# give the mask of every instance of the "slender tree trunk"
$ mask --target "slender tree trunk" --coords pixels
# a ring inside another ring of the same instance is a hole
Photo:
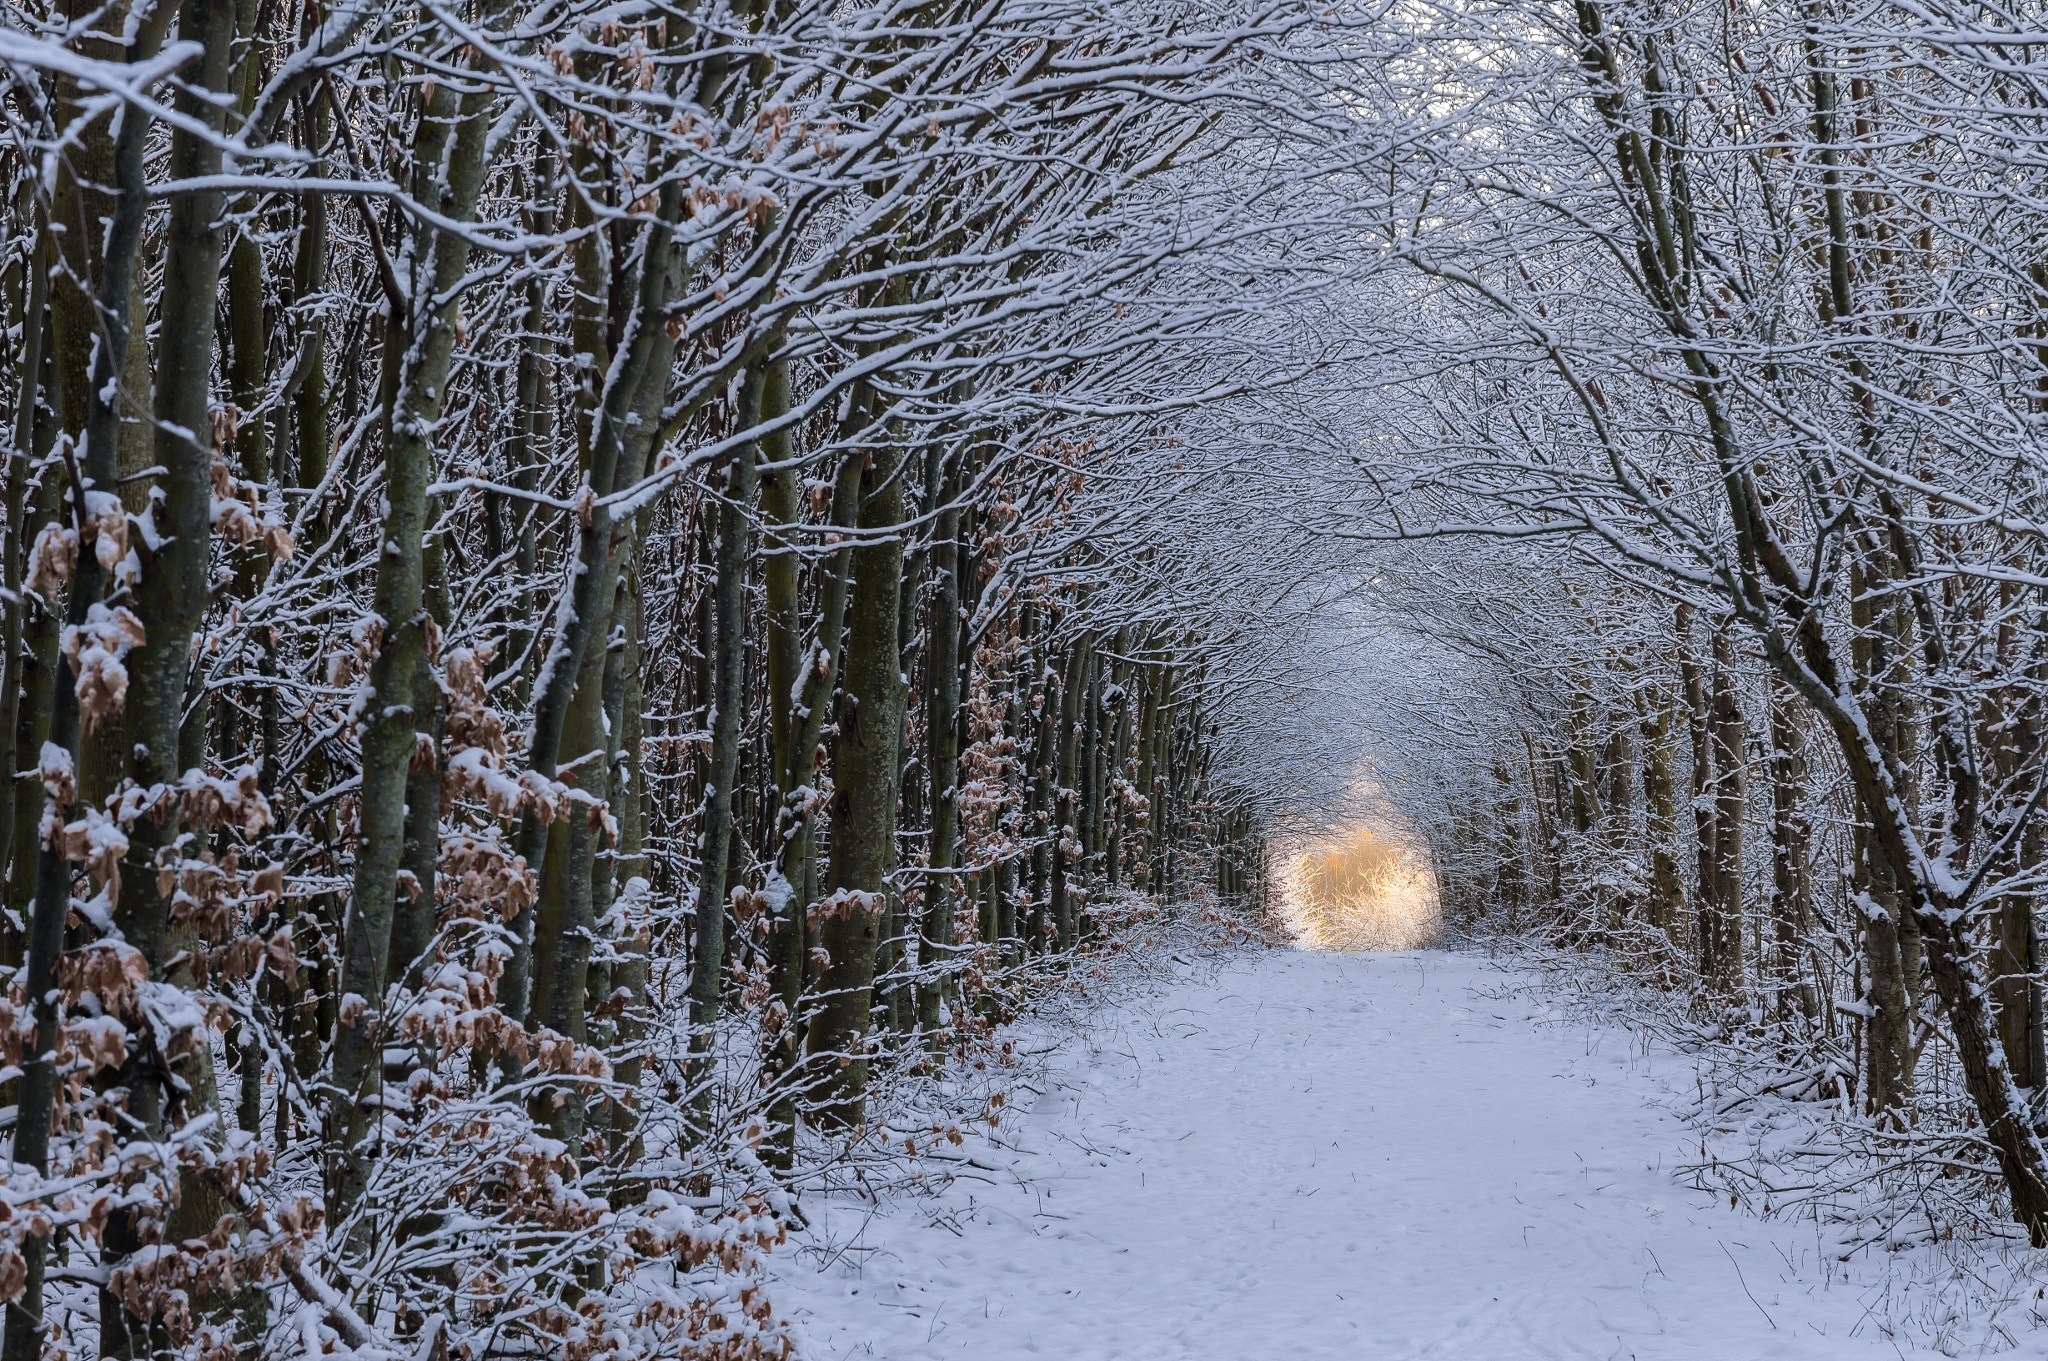
[[[585,480],[592,499],[588,519],[578,516],[574,560],[568,584],[569,608],[562,613],[536,678],[527,764],[538,776],[554,778],[561,760],[572,700],[580,684],[601,689],[601,665],[593,676],[588,660],[609,618],[622,554],[627,550],[607,499],[616,488],[639,479],[657,426],[645,416],[664,402],[676,339],[667,333],[667,307],[681,283],[672,233],[684,207],[682,190],[671,181],[658,192],[656,210],[642,237],[625,351],[608,370],[604,392],[591,395]],[[555,834],[544,820],[530,811],[521,823],[515,847],[543,885],[541,901],[522,909],[513,924],[515,943],[498,990],[506,1011],[517,1018],[565,1014],[566,1002],[535,986],[536,974],[575,962],[552,959],[562,927],[549,939],[539,938],[540,919],[544,912],[566,913],[570,905],[548,893],[582,892],[573,874],[551,872],[546,864],[556,848],[567,850],[567,836]],[[591,748],[571,746],[571,756],[582,756]]]
[[[613,1076],[622,1094],[610,1120],[617,1164],[629,1167],[638,1161],[642,1150],[638,1119],[637,1094],[644,1070],[648,1032],[651,941],[646,922],[649,866],[646,851],[647,789],[644,686],[643,682],[645,613],[637,560],[629,569],[634,578],[623,592],[627,617],[622,659],[621,740],[626,772],[623,797],[614,802],[620,829],[617,852],[620,889],[632,897],[614,948],[619,960],[614,967],[615,991],[626,999],[617,1023],[616,1045],[622,1056]]]
[[[76,455],[77,476],[69,488],[70,518],[81,539],[94,494],[116,485],[120,415],[118,390],[133,326],[131,280],[140,241],[145,203],[144,150],[151,120],[129,116],[110,145],[102,127],[84,128],[75,152],[81,161],[102,161],[100,171],[113,189],[100,263],[98,302],[105,336],[86,351],[57,352],[61,397],[83,398],[81,418],[66,431],[84,435]],[[56,836],[37,837],[34,827],[17,845],[37,845],[23,991],[30,1000],[34,1030],[25,1049],[16,1105],[13,1161],[46,1173],[56,1086],[58,1030],[56,971],[71,903],[72,869]],[[83,731],[80,699],[67,670],[54,674],[40,768],[46,795],[41,816],[57,828],[69,823],[76,804],[74,774]],[[4,1361],[28,1361],[41,1355],[44,1332],[43,1293],[50,1236],[36,1233],[22,1239],[25,1276],[21,1295],[7,1306]],[[73,629],[84,624],[104,593],[105,574],[95,552],[81,552],[71,574],[65,620]],[[109,1225],[111,1253],[134,1251],[133,1211]],[[148,61],[163,40],[162,24],[146,29],[131,51],[131,61]],[[154,1085],[139,1092],[141,1117],[155,1124]],[[63,294],[82,293],[94,275],[78,270]],[[90,355],[90,369],[64,374],[64,364]],[[126,1342],[116,1303],[116,1348]],[[66,180],[77,172],[63,164]]]
[[[1595,773],[1601,849],[1609,864],[1619,868],[1631,861],[1634,816],[1633,801],[1635,783],[1634,758],[1630,741],[1631,725],[1619,712],[1611,710],[1604,717],[1605,734],[1598,747]],[[1617,943],[1627,941],[1623,931],[1632,907],[1632,876],[1623,871],[1602,873],[1614,883],[1605,891],[1602,929]]]
[[[697,1137],[709,1137],[715,1039],[725,947],[724,931],[729,853],[732,838],[747,630],[746,616],[749,515],[756,489],[756,449],[745,444],[730,456],[719,512],[715,567],[711,710],[707,721],[711,736],[709,766],[699,833],[699,876],[695,938],[690,985],[690,1086]],[[750,373],[742,388],[737,415],[738,429],[756,426],[762,404],[762,374]]]
[[[941,998],[946,990],[947,968],[954,946],[953,923],[958,887],[955,876],[959,772],[960,640],[959,616],[961,596],[955,538],[958,533],[958,512],[950,507],[959,494],[959,462],[965,452],[952,453],[936,489],[937,510],[932,557],[934,576],[926,664],[926,759],[930,813],[930,843],[920,939],[921,985],[918,1000],[918,1025],[927,1035],[938,1035]]]
[[[1077,918],[1076,905],[1069,893],[1069,874],[1076,864],[1070,850],[1075,844],[1075,803],[1077,732],[1081,718],[1085,668],[1092,652],[1085,638],[1070,646],[1063,661],[1057,735],[1050,754],[1053,765],[1051,812],[1051,908],[1060,950],[1071,951],[1076,943]]]
[[[1810,1020],[1818,1016],[1818,996],[1813,979],[1806,977],[1801,954],[1814,926],[1810,871],[1811,829],[1804,805],[1808,775],[1804,730],[1795,699],[1781,682],[1772,683],[1768,716],[1772,741],[1771,759],[1773,882],[1771,913],[1777,948],[1777,979],[1801,1014]]]
[[[1709,704],[1704,673],[1692,648],[1692,608],[1682,603],[1677,607],[1676,634],[1678,663],[1687,712],[1691,755],[1691,802],[1694,818],[1697,881],[1696,944],[1700,978],[1707,983],[1717,977],[1716,949],[1720,943],[1720,921],[1724,910],[1720,899],[1718,805],[1713,795],[1718,788]]]
[[[30,605],[24,594],[24,565],[33,540],[27,493],[44,381],[48,271],[37,266],[46,244],[39,224],[32,225],[37,234],[14,285],[20,289],[19,323],[22,330],[15,412],[10,429],[4,481],[4,537],[0,537],[0,866],[33,863],[24,839],[18,839],[17,804],[32,806],[32,799],[18,797],[34,788],[16,774],[22,769],[20,738],[26,677],[23,653],[26,618]],[[27,901],[15,902],[11,891],[6,905],[27,922]],[[8,964],[23,962],[10,947]]]
[[[1707,944],[1705,978],[1710,990],[1724,996],[1734,995],[1743,985],[1745,946],[1743,924],[1744,883],[1743,847],[1746,812],[1746,728],[1736,695],[1730,619],[1721,621],[1714,631],[1711,739],[1714,769],[1714,911],[1703,918],[1702,935]]]
[[[1151,869],[1158,832],[1159,799],[1156,784],[1157,730],[1162,720],[1162,693],[1165,668],[1152,663],[1144,668],[1144,695],[1136,732],[1137,753],[1136,790],[1142,802],[1134,815],[1136,846],[1133,858],[1140,872],[1135,876],[1146,891],[1156,892],[1158,886]]]
[[[2039,986],[2033,892],[2000,894],[1994,908],[1992,953],[1989,963],[1999,1030],[2016,1086],[2031,1094],[2040,1089],[2042,1074],[2034,1062]],[[2009,837],[2040,774],[2041,700],[2014,686],[1991,690],[1982,701],[1975,737],[1990,797],[1984,836],[1995,843]],[[2020,587],[2007,582],[1999,588],[1998,603],[2000,618],[1994,664],[2000,674],[2039,671],[2039,663],[2026,667],[2021,652],[2020,628],[2013,622],[2020,603]],[[2041,841],[2036,817],[2020,830],[2017,860],[2021,871],[2037,868],[2039,861],[2027,858]],[[2048,644],[2036,639],[2030,649],[2037,657]]]
[[[455,287],[469,263],[468,243],[458,232],[422,225],[415,238],[412,315],[387,314],[387,348],[401,352],[385,402],[385,504],[373,605],[378,644],[371,667],[363,727],[359,844],[353,886],[345,920],[338,1019],[326,1100],[325,1175],[329,1224],[340,1233],[367,1184],[381,1063],[382,1015],[399,869],[405,838],[407,776],[415,748],[417,674],[425,664],[428,619],[424,606],[424,543],[428,484],[435,468],[431,432],[442,410],[455,340]],[[413,155],[414,194],[455,222],[469,219],[481,190],[489,125],[487,94],[444,84],[435,91],[421,120]]]
[[[294,395],[295,484],[304,490],[320,489],[330,470],[329,386],[326,370],[326,315],[319,298],[327,290],[329,237],[328,201],[324,194],[302,196],[300,227],[294,255],[293,288],[303,316],[299,342],[304,352],[305,372]],[[307,172],[316,176],[325,173],[324,151],[333,135],[331,104],[318,96],[308,99],[304,141],[315,157]],[[315,548],[325,541],[323,507],[316,505],[307,510],[307,537]]]
[[[835,786],[831,803],[830,884],[833,891],[819,933],[826,960],[819,971],[820,1001],[806,1040],[807,1054],[818,1067],[822,1122],[841,1129],[862,1121],[867,1073],[867,1039],[877,940],[894,849],[894,818],[903,709],[897,631],[903,551],[895,532],[903,521],[902,448],[892,437],[871,448],[864,476],[857,526],[868,535],[854,550],[844,671],[844,697],[833,763]]]
[[[1639,726],[1643,756],[1642,773],[1646,839],[1650,863],[1648,916],[1653,927],[1664,937],[1669,950],[1682,938],[1685,895],[1678,857],[1679,837],[1675,751],[1676,710],[1677,696],[1667,682],[1660,681],[1651,688]]]
[[[770,898],[781,897],[771,937],[771,986],[778,1008],[767,1027],[765,1068],[777,1092],[770,1111],[775,1128],[767,1156],[772,1165],[787,1169],[793,1160],[799,1067],[804,1024],[801,1007],[812,928],[808,918],[816,887],[810,799],[823,755],[821,738],[838,678],[853,552],[849,546],[833,552],[819,570],[817,637],[807,653],[803,645],[797,550],[801,509],[798,468],[791,466],[791,441],[786,428],[763,435],[758,447],[767,469],[760,476],[764,534],[765,662],[778,801],[774,835],[776,862],[770,876]],[[863,456],[842,457],[828,511],[831,524],[848,524],[857,514]],[[776,365],[765,376],[761,408],[764,424],[785,416],[789,407],[788,369]]]
[[[1127,818],[1124,793],[1135,773],[1130,763],[1130,748],[1137,707],[1132,692],[1135,669],[1127,659],[1131,655],[1132,641],[1130,629],[1119,630],[1117,645],[1118,658],[1111,677],[1117,698],[1110,748],[1106,761],[1107,775],[1108,823],[1105,840],[1105,879],[1108,890],[1114,892],[1121,887],[1124,849],[1124,828]]]
[[[1094,918],[1087,908],[1092,904],[1101,871],[1104,773],[1104,754],[1106,747],[1103,698],[1105,669],[1100,653],[1091,653],[1087,669],[1087,688],[1082,702],[1083,734],[1080,760],[1081,778],[1077,814],[1079,828],[1081,885],[1078,890],[1080,906],[1080,936],[1085,939],[1094,936]]]
[[[416,989],[420,980],[419,965],[434,936],[436,923],[436,873],[440,836],[442,737],[446,712],[439,681],[429,665],[419,665],[414,674],[413,712],[416,724],[413,753],[406,780],[404,838],[399,867],[404,877],[394,911],[389,958],[394,980]],[[451,612],[446,575],[444,547],[437,536],[422,545],[423,605],[438,631],[449,627]]]
[[[553,427],[553,403],[546,399],[553,342],[549,337],[547,311],[548,293],[545,275],[536,269],[527,282],[523,299],[522,337],[514,380],[510,444],[506,454],[515,488],[530,492],[537,485],[539,465],[545,457],[544,444]],[[529,229],[538,237],[545,237],[555,228],[554,150],[546,147],[536,153],[530,183]],[[510,634],[510,657],[520,659],[519,696],[524,699],[530,690],[535,606],[530,589],[521,589],[519,609]],[[531,580],[536,566],[536,544],[531,503],[513,498],[512,528],[514,567],[522,584]]]
[[[162,498],[151,514],[154,542],[141,545],[142,573],[133,595],[144,641],[129,654],[126,717],[127,775],[137,789],[170,789],[188,766],[180,759],[192,641],[207,606],[213,457],[228,454],[217,432],[211,442],[212,372],[223,244],[221,192],[204,189],[172,200],[166,232],[160,315],[164,343],[155,363],[156,464],[166,471],[151,491]],[[209,1047],[162,1050],[148,1041],[134,1045],[118,1079],[129,1091],[128,1110],[143,1138],[160,1138],[170,1123],[204,1114],[216,1101]],[[174,799],[160,816],[133,822],[114,922],[121,939],[141,952],[153,978],[163,978],[170,932],[170,898],[158,890],[158,852],[177,844],[180,828]],[[203,55],[187,76],[195,88],[178,100],[180,113],[213,130],[222,127],[223,110],[200,92],[227,90],[236,16],[232,0],[187,0],[180,17],[180,38],[201,44]],[[114,1292],[103,1290],[100,1301],[101,1351],[108,1356],[138,1356],[161,1344],[161,1321],[134,1319]],[[219,172],[222,155],[211,137],[185,127],[172,134],[170,174],[175,179],[201,179]],[[180,1204],[166,1228],[178,1239],[188,1235],[202,1218],[209,1229],[223,1205],[202,1182],[181,1176]],[[104,1262],[114,1268],[143,1247],[138,1217],[122,1211],[108,1221]]]
[[[1908,1123],[1914,1063],[1912,1036],[1913,1003],[1905,969],[1907,950],[1903,937],[1904,899],[1889,862],[1873,841],[1873,818],[1858,798],[1852,902],[1860,919],[1866,986],[1865,1046],[1863,1096],[1866,1110],[1884,1122],[1902,1128]],[[1859,563],[1851,572],[1852,624],[1856,631],[1851,657],[1878,742],[1891,750],[1897,734],[1895,698],[1884,687],[1891,666],[1891,643],[1879,618],[1890,619],[1890,606],[1872,603],[1869,574]]]

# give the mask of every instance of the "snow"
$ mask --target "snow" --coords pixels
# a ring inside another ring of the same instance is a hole
[[[1132,1358],[1138,1361],[1265,1361],[1268,1357],[1509,1361],[1538,1357],[1735,1360],[1932,1356],[1908,1334],[1886,1337],[1891,1265],[1862,1255],[1847,1263],[1811,1222],[1760,1219],[1686,1185],[1674,1170],[1700,1142],[1666,1104],[1694,1081],[1690,1059],[1552,1014],[1481,957],[1435,952],[1375,955],[1268,952],[1182,979],[1159,995],[1104,1007],[1046,1058],[1053,1078],[995,1150],[967,1150],[1001,1171],[965,1176],[929,1196],[808,1198],[805,1247],[777,1253],[776,1308],[797,1321],[805,1358]]]

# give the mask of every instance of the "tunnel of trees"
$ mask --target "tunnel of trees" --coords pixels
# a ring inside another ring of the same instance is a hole
[[[1393,813],[1431,869],[1450,929],[1546,941],[1673,1001],[1699,1041],[1769,1055],[1780,1092],[1838,1106],[1843,1130],[2048,1245],[2041,896],[2048,857],[2048,517],[2040,430],[2048,403],[2048,70],[2027,17],[1948,1],[1475,4],[1033,0],[457,0],[60,0],[5,9],[0,392],[6,453],[0,780],[0,1065],[11,1159],[0,1204],[6,1361],[82,1354],[783,1357],[790,1344],[749,1265],[801,1219],[800,1195],[873,1135],[870,1088],[1005,1062],[1004,1026],[1090,954],[1151,948],[1155,920],[1265,916],[1280,854],[1361,800]]]

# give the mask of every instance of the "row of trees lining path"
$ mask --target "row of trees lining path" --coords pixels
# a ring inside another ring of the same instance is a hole
[[[1157,518],[1175,413],[1205,395],[1265,386],[1286,355],[1212,340],[1246,305],[1207,286],[1231,215],[1218,118],[1261,119],[1248,73],[1307,21],[1295,4],[1256,13],[1027,3],[426,5],[70,0],[7,11],[5,187],[6,592],[0,806],[11,1155],[0,1261],[7,1356],[270,1355],[320,1341],[382,1355],[783,1356],[790,1345],[749,1264],[783,1235],[790,1194],[866,1134],[869,1067],[1003,1061],[991,1028],[1158,901],[1262,902],[1265,823],[1289,791],[1252,761],[1257,600],[1203,591]]]
[[[1384,137],[1371,261],[1352,301],[1364,360],[1299,385],[1290,404],[1313,422],[1274,480],[1302,539],[1346,540],[1372,564],[1358,612],[1380,629],[1367,714],[1382,738],[1378,793],[1430,847],[1450,920],[1469,929],[1520,931],[1604,959],[1724,1081],[1710,1113],[1767,1124],[1795,1102],[1810,1136],[1791,1154],[1699,1170],[1766,1204],[1844,1225],[1852,1247],[1992,1234],[2048,1247],[2048,1057],[2044,1057],[2042,906],[2048,855],[2048,640],[2043,417],[2048,411],[2048,276],[2041,253],[2044,80],[2038,18],[1994,5],[1577,3],[1404,19],[1407,46],[1380,68],[1372,107],[1428,105],[1431,119],[1365,118]]]
[[[1695,1042],[1749,1058],[1753,1092],[1833,1111],[1830,1139],[1960,1225],[2048,1242],[2040,905],[2048,846],[2041,416],[2048,411],[2042,35],[1992,4],[1749,1],[1707,11],[1647,0],[1462,5],[1035,0],[455,3],[66,0],[6,10],[0,309],[7,327],[0,721],[9,1164],[0,1227],[6,1354],[253,1355],[293,1347],[454,1356],[782,1356],[791,1344],[755,1269],[814,1187],[855,1176],[884,1123],[876,1083],[933,1093],[1004,1064],[1002,1023],[1090,952],[1145,948],[1154,914],[1266,905],[1269,852],[1353,799],[1426,844],[1454,923],[1544,935],[1667,999]]]

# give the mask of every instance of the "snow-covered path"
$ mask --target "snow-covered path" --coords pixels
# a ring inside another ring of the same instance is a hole
[[[1622,1032],[1543,1024],[1529,1001],[1496,999],[1504,979],[1477,959],[1449,954],[1349,955],[1273,952],[1106,1015],[1024,1121],[1024,1183],[961,1181],[941,1200],[871,1218],[848,1202],[829,1206],[824,1232],[851,1246],[827,1272],[792,1271],[776,1302],[799,1317],[812,1358],[1123,1358],[1216,1361],[1586,1358],[1863,1358],[1914,1354],[1882,1336],[1868,1315],[1874,1288],[1845,1280],[1810,1226],[1762,1222],[1681,1186],[1666,1169],[1686,1148],[1685,1127],[1655,1107],[1656,1071],[1683,1079],[1682,1060],[1643,1058]]]

